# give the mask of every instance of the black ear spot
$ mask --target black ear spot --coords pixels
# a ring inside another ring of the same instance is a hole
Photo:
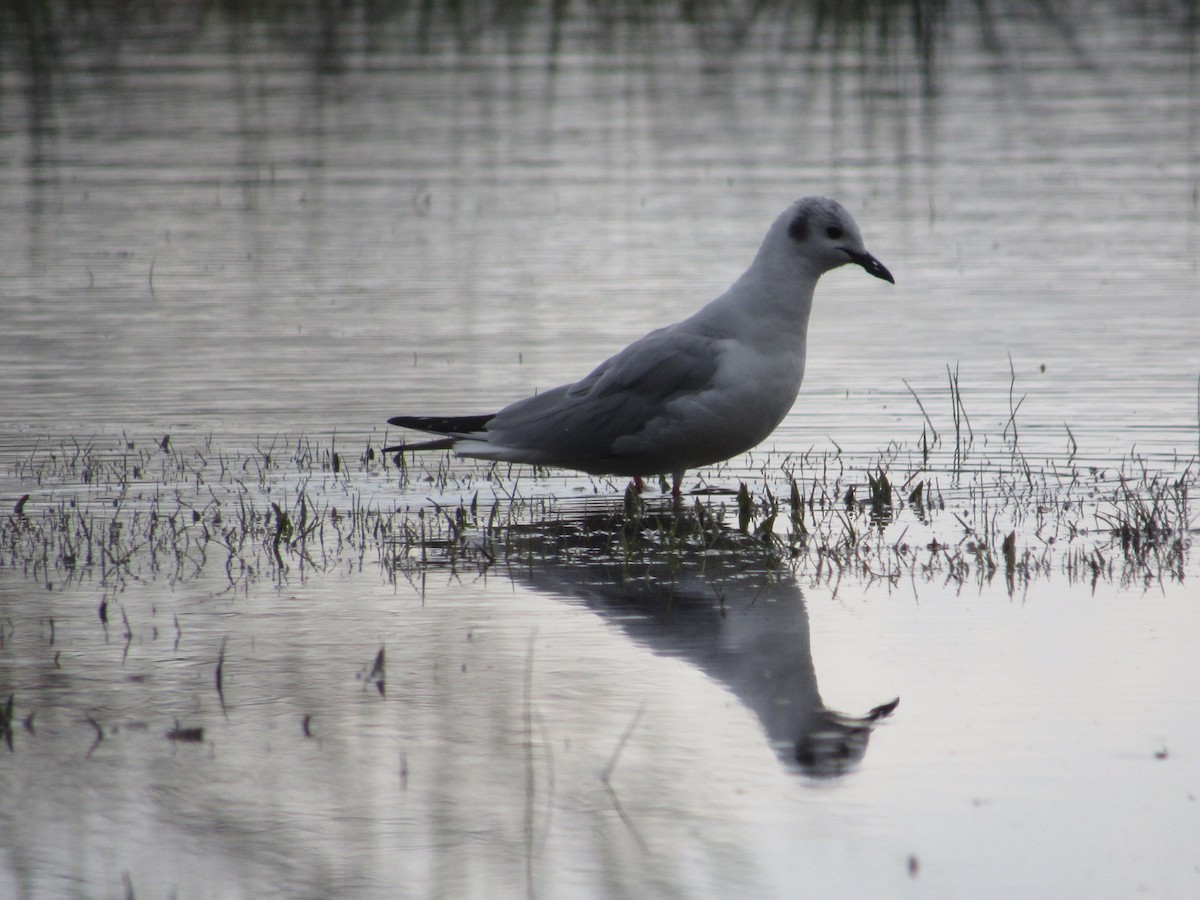
[[[808,224],[805,215],[798,215],[789,225],[788,233],[791,238],[798,243],[803,242],[808,238]]]

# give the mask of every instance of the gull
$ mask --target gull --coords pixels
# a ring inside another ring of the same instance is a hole
[[[538,393],[491,414],[456,416],[394,416],[388,424],[438,435],[438,439],[383,448],[387,452],[451,448],[457,456],[572,469],[595,475],[629,476],[640,490],[644,476],[672,475],[672,494],[678,498],[685,472],[726,460],[758,445],[774,431],[796,401],[805,368],[807,330],[816,282],[824,273],[850,263],[894,285],[893,275],[866,248],[856,221],[840,203],[815,195],[795,201],[773,222],[749,268],[721,295],[681,322],[652,331],[599,365],[581,380]]]

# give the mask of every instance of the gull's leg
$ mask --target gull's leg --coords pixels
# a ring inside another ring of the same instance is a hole
[[[681,485],[685,472],[681,470],[672,473],[672,489],[671,493],[674,498],[678,498],[681,497]]]

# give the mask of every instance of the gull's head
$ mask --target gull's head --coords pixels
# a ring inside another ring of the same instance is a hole
[[[866,250],[858,225],[849,212],[838,201],[816,196],[801,198],[779,217],[768,236],[768,241],[776,246],[787,247],[786,252],[803,258],[815,267],[819,274],[849,263],[859,265],[870,274],[894,284],[894,278],[884,265]]]

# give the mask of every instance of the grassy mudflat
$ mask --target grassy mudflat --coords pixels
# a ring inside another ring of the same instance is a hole
[[[352,438],[277,435],[237,450],[223,449],[216,439],[130,438],[49,442],[9,456],[5,478],[6,515],[0,524],[5,572],[52,591],[86,586],[112,597],[132,580],[178,583],[217,572],[235,594],[257,583],[285,584],[346,566],[374,567],[384,579],[412,579],[426,568],[484,571],[505,563],[515,551],[526,561],[529,532],[560,533],[576,522],[610,535],[609,555],[631,565],[658,557],[712,556],[816,580],[851,578],[865,582],[944,579],[964,585],[1003,578],[1011,594],[1038,577],[1151,585],[1184,578],[1193,564],[1195,460],[1147,460],[1134,454],[1104,466],[1068,458],[1036,460],[1025,457],[1014,441],[986,454],[953,447],[892,445],[868,460],[830,452],[752,458],[753,469],[705,471],[679,505],[650,491],[639,497],[614,482],[517,467],[480,465],[439,454],[393,459]]]

